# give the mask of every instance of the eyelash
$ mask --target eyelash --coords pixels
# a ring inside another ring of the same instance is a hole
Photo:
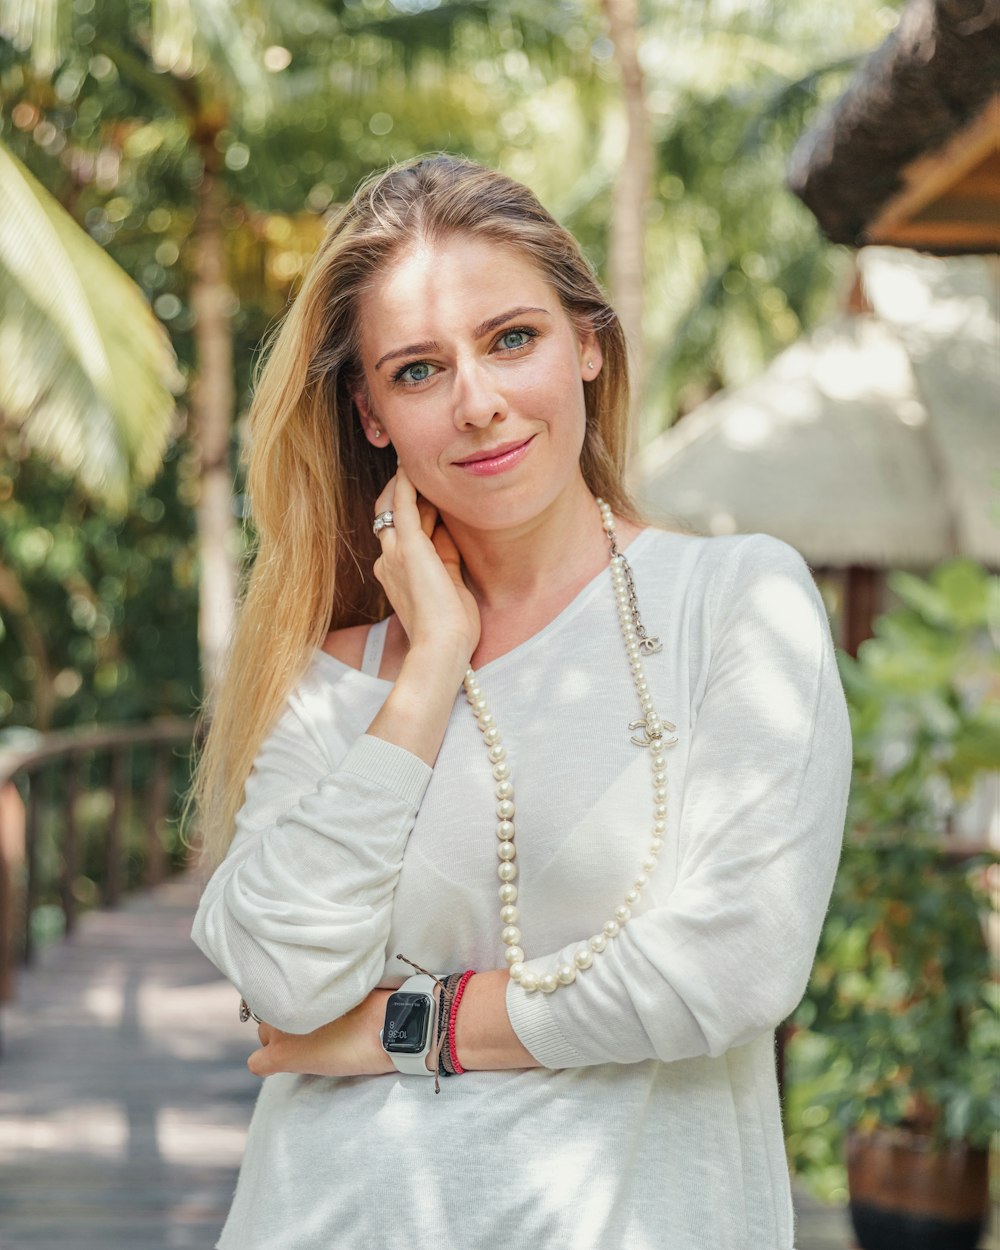
[[[501,349],[509,353],[516,353],[522,351],[529,346],[530,341],[538,337],[540,332],[536,329],[524,326],[506,328],[498,337],[497,344],[508,335],[517,334],[526,336],[528,341],[516,347]],[[393,382],[409,387],[419,386],[428,379],[424,378],[416,381],[408,381],[405,377],[407,371],[417,365],[428,363],[423,361],[412,361],[398,368],[392,376]]]

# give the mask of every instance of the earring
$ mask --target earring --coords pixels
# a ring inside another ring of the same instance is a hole
[[[375,427],[372,432],[375,438],[381,438],[382,434],[381,430]]]

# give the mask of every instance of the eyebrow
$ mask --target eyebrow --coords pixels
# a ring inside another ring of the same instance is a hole
[[[547,309],[534,306],[518,306],[483,322],[474,328],[473,337],[477,339],[481,338],[510,320],[528,314],[540,314],[551,316]],[[382,356],[374,366],[376,372],[383,364],[390,360],[402,357],[421,354],[439,350],[440,344],[436,341],[424,341],[393,350]]]

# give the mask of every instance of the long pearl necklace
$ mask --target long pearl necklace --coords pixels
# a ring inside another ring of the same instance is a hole
[[[473,669],[467,669],[463,686],[487,749],[496,788],[497,842],[501,932],[509,974],[525,991],[550,993],[575,981],[618,934],[629,919],[658,861],[664,842],[667,812],[667,781],[664,751],[678,740],[664,737],[677,727],[657,715],[640,657],[662,650],[658,638],[648,636],[641,622],[631,568],[617,548],[613,515],[610,506],[601,498],[596,499],[610,547],[610,570],[621,630],[630,670],[643,715],[629,724],[632,743],[650,750],[654,807],[651,840],[630,889],[600,930],[577,947],[572,960],[540,974],[526,968],[519,918],[514,816],[515,812],[513,783],[501,736]]]

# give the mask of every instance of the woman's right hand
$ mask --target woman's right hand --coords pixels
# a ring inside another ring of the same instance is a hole
[[[382,552],[373,569],[407,635],[411,651],[426,652],[444,648],[456,650],[466,666],[480,639],[480,618],[477,603],[462,578],[460,553],[434,506],[419,495],[401,465],[376,500],[376,514],[391,509],[395,523],[379,534]]]

